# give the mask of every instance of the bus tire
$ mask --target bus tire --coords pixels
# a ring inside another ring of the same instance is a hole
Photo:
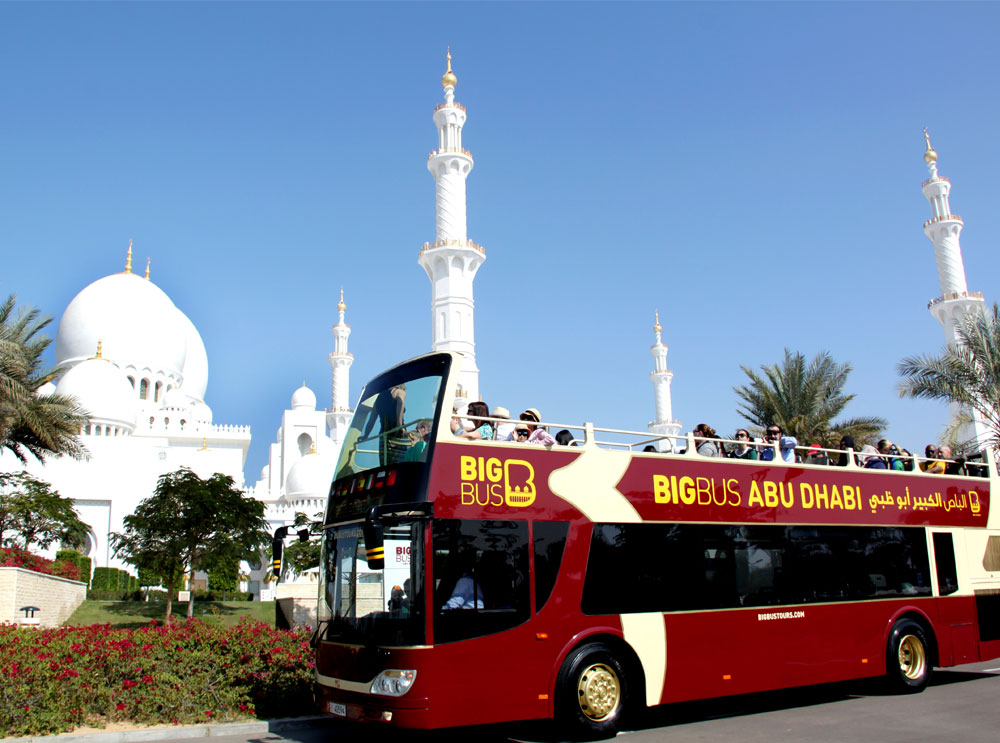
[[[591,643],[580,647],[571,652],[562,665],[557,682],[556,697],[556,717],[578,737],[586,739],[612,738],[618,731],[624,715],[628,693],[628,684],[625,666],[610,647],[603,643]]]
[[[911,619],[900,619],[892,627],[887,645],[886,666],[886,675],[889,687],[897,693],[916,693],[922,691],[928,684],[932,671],[932,659],[931,648],[926,629],[919,623]]]

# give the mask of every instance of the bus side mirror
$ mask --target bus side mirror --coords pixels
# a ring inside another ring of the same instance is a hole
[[[273,535],[272,548],[272,571],[275,578],[280,578],[282,560],[283,544],[283,539],[287,536],[289,528],[286,526],[277,528]]]
[[[363,526],[363,535],[365,543],[367,564],[370,570],[380,570],[384,568],[384,549],[383,526],[373,505],[366,516]]]

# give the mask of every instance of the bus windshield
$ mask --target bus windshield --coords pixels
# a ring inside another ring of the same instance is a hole
[[[329,621],[323,636],[327,640],[361,644],[404,645],[419,645],[424,643],[422,559],[423,522],[405,521],[386,528],[384,534],[385,568],[371,571],[366,564],[363,529],[357,524],[327,529],[324,540],[321,581],[323,598],[318,617]]]
[[[342,448],[335,476],[339,479],[377,468],[404,462],[425,462],[428,458],[442,385],[446,369],[442,368],[441,359],[427,359],[425,364],[418,361],[389,371],[372,381],[364,390]]]

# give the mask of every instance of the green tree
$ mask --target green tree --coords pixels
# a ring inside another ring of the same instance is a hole
[[[970,313],[957,327],[958,345],[947,347],[936,356],[924,355],[904,358],[897,367],[902,379],[898,387],[901,397],[937,400],[962,405],[962,410],[946,429],[946,438],[956,438],[962,427],[972,422],[974,415],[978,415],[991,432],[988,442],[977,442],[1000,449],[1000,307],[995,302],[992,309],[982,313]],[[961,446],[972,442],[959,441]]]
[[[859,445],[877,439],[888,424],[885,419],[875,416],[835,420],[855,396],[843,393],[851,367],[850,363],[837,364],[827,352],[820,352],[808,364],[803,354],[785,349],[784,360],[779,364],[763,365],[759,373],[745,366],[740,367],[749,379],[749,384],[733,388],[742,402],[738,407],[739,414],[750,423],[758,435],[767,425],[778,424],[787,435],[795,436],[801,445],[821,444],[825,449],[837,446],[842,436],[851,434]]]
[[[290,568],[296,574],[300,574],[306,570],[316,567],[320,564],[320,556],[321,542],[313,540],[304,542],[296,540],[284,550],[285,560],[285,565]],[[320,533],[322,522],[322,513],[317,513],[312,519],[302,512],[296,512],[293,523],[296,530],[308,526],[310,533],[314,536]]]
[[[124,532],[111,534],[111,545],[116,555],[139,570],[162,576],[167,590],[167,621],[171,618],[172,596],[180,582],[179,577],[187,569],[192,579],[196,570],[210,571],[218,565],[234,560],[253,559],[257,550],[268,541],[263,503],[247,496],[236,487],[231,477],[217,472],[204,481],[186,467],[160,477],[153,495],[140,503],[134,512],[123,520]],[[187,617],[193,617],[193,591],[187,609]]]
[[[86,451],[79,439],[80,432],[88,421],[88,415],[78,405],[75,398],[59,395],[37,396],[37,389],[52,379],[59,370],[43,368],[41,356],[52,340],[40,333],[53,318],[40,316],[38,309],[26,308],[16,311],[16,296],[11,294],[0,306],[0,450],[8,449],[24,464],[29,453],[42,462],[50,454],[67,455],[77,459],[86,458]]]
[[[32,544],[44,550],[57,541],[69,548],[80,548],[85,544],[90,528],[81,521],[71,499],[62,496],[51,488],[50,484],[25,472],[0,473],[0,544],[7,544],[29,550]]]
[[[236,592],[239,580],[239,559],[230,558],[217,561],[208,572],[208,587],[211,592]]]

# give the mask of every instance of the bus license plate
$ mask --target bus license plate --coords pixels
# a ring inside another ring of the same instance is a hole
[[[337,716],[346,717],[346,705],[332,702],[328,702],[328,708],[330,713]]]

